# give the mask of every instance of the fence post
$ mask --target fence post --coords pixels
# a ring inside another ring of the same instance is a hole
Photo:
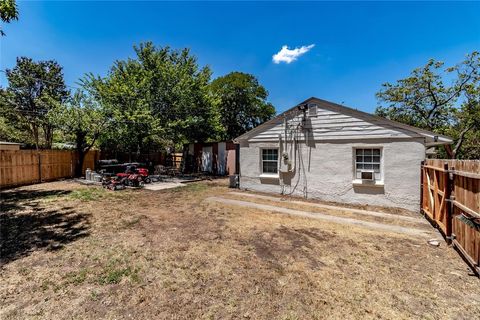
[[[423,160],[422,162],[421,160],[420,177],[420,213],[424,215],[423,211],[424,193],[424,168],[425,160]]]
[[[452,206],[453,204],[451,200],[452,182],[451,184],[448,162],[444,162],[444,174],[445,186],[444,195],[446,204],[445,207],[445,225],[446,231],[445,229],[445,234],[447,241],[448,244],[451,244],[452,222]]]
[[[37,153],[38,159],[39,181],[38,181],[39,183],[42,182],[42,175],[41,170],[42,166],[41,165],[41,154],[39,150]]]

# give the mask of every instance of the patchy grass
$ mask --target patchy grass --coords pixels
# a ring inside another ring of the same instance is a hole
[[[119,283],[124,277],[128,277],[133,281],[138,283],[140,279],[138,275],[139,269],[135,268],[127,267],[125,268],[118,268],[120,269],[113,268],[109,268],[99,277],[98,282],[98,283],[103,284],[114,284]]]
[[[90,292],[90,296],[93,301],[97,301],[99,297],[99,295],[97,291],[93,290]]]
[[[182,186],[166,190],[167,193],[174,193],[172,194],[181,193],[196,193],[204,191],[208,188],[208,185],[204,183],[188,183],[184,185],[186,186]]]
[[[98,200],[107,196],[114,194],[106,191],[105,189],[96,187],[90,187],[88,188],[87,188],[75,190],[68,194],[67,198],[72,200],[91,201]]]
[[[66,278],[66,282],[67,284],[71,284],[78,285],[83,283],[86,279],[89,271],[86,269],[79,269],[81,270],[71,272],[67,274]]]
[[[137,215],[136,216],[130,217],[126,219],[123,220],[123,227],[126,228],[130,228],[135,226],[138,225],[141,220],[145,218],[145,216]]]
[[[130,264],[128,260],[130,255],[123,253],[122,257],[118,258],[111,258],[105,266],[101,270],[96,282],[102,285],[114,284],[118,284],[124,279],[134,282],[138,283],[140,280],[139,272],[141,271],[140,267],[134,267]]]
[[[230,190],[226,187],[227,181],[192,183],[182,188],[154,192],[146,190],[126,190],[114,192],[67,182],[47,183],[10,190],[7,197],[0,197],[6,208],[2,220],[2,267],[0,271],[0,319],[236,319],[418,319],[475,319],[480,318],[479,280],[469,275],[468,268],[455,252],[444,244],[437,248],[427,245],[425,240],[285,215],[211,203],[204,200],[211,196],[225,196]]]

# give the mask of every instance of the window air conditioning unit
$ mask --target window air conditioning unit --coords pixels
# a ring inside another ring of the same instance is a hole
[[[373,181],[375,180],[375,175],[374,171],[361,171],[361,178],[362,180]]]
[[[308,104],[308,117],[316,117],[317,115],[317,111],[318,107],[317,104]]]

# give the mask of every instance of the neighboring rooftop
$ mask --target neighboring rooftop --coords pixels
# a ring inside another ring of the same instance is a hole
[[[21,145],[22,145],[21,143],[9,142],[4,141],[0,141],[0,150],[19,150]]]

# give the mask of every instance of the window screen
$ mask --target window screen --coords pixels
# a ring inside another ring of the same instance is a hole
[[[262,173],[278,173],[278,149],[262,149]]]
[[[356,157],[355,166],[355,179],[361,179],[361,171],[369,171],[374,172],[375,180],[381,180],[381,149],[377,148],[368,149],[364,148],[359,148],[355,150]]]

